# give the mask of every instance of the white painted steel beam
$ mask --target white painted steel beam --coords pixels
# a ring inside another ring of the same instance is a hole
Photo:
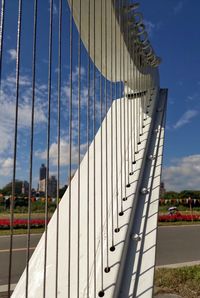
[[[81,38],[87,50],[88,50],[88,36],[90,31],[90,47],[89,51],[91,59],[94,61],[94,55],[95,57],[95,65],[107,79],[111,80],[111,70],[116,76],[116,81],[121,81],[121,74],[124,74],[124,80],[128,82],[129,87],[136,92],[144,91],[147,88],[152,88],[155,86],[159,86],[159,75],[158,68],[154,68],[150,67],[142,68],[137,64],[136,66],[135,62],[136,56],[133,50],[128,49],[122,29],[117,20],[115,29],[115,20],[119,12],[119,8],[114,6],[114,0],[106,0],[106,8],[105,5],[105,1],[102,1],[102,17],[101,14],[101,1],[95,0],[83,0],[81,7],[82,12],[81,27]],[[79,27],[79,17],[80,13],[79,8],[79,0],[73,0],[73,15],[78,30]],[[129,80],[127,68],[128,64],[131,69],[130,71],[135,74],[134,75],[133,79]],[[111,46],[111,35],[112,33],[113,46],[115,43],[114,38],[116,29],[116,40],[117,48]],[[90,20],[90,29],[88,26],[88,16],[89,4],[91,13]],[[140,74],[141,83],[139,87],[137,83],[137,79]],[[113,23],[111,26],[111,8],[113,5],[112,14]],[[95,25],[93,15],[94,7],[95,2]],[[102,46],[101,43],[101,24],[103,24],[102,29]],[[131,66],[126,62],[131,60]],[[72,2],[72,1],[68,0],[70,7]],[[104,45],[107,38],[107,47]],[[123,55],[123,59],[120,59],[120,55]],[[102,58],[102,69],[101,66],[101,56]],[[130,43],[134,43],[133,38]],[[121,52],[120,52],[120,42],[121,44]],[[94,43],[95,45],[95,54],[94,51]],[[115,61],[117,61],[117,66],[115,62]],[[95,29],[95,35],[94,32],[94,27]]]
[[[160,182],[164,140],[164,133],[166,112],[167,96],[167,89],[161,89],[158,96],[157,105],[153,119],[151,135],[146,150],[146,155],[144,155],[143,163],[137,187],[134,205],[132,211],[130,218],[129,226],[126,237],[122,259],[122,265],[119,271],[118,278],[116,284],[115,293],[114,297],[136,297],[149,298],[153,296],[154,275],[155,267],[156,242],[157,232],[157,223],[159,202]],[[140,193],[143,188],[147,188],[148,192],[147,194]]]
[[[147,284],[150,288],[143,297],[151,297],[153,282],[153,275],[155,260],[155,248],[160,177],[163,134],[163,127],[160,141],[156,136],[155,128],[161,125],[162,112],[155,112],[164,101],[157,90],[153,90],[151,107],[147,119],[134,171],[134,175],[130,176],[131,187],[126,189],[128,199],[124,203],[124,215],[119,217],[120,232],[114,234],[116,248],[114,252],[109,252],[110,272],[103,274],[105,297],[128,297],[134,287],[134,277],[139,275],[137,282],[137,293],[141,294],[143,290],[147,288]],[[91,144],[89,152],[90,166],[90,182],[96,175],[96,207],[95,211],[96,219],[96,248],[94,252],[94,218],[93,183],[90,184],[89,207],[87,192],[87,153],[80,164],[80,181],[81,197],[80,220],[81,224],[80,239],[80,297],[86,297],[87,279],[87,262],[89,262],[90,278],[90,297],[98,297],[98,292],[101,288],[100,282],[101,260],[100,252],[101,230],[100,220],[101,208],[101,196],[103,197],[104,247],[104,267],[106,267],[106,215],[108,211],[109,229],[108,241],[111,248],[111,188],[111,171],[116,171],[116,165],[114,161],[112,170],[110,152],[111,138],[108,138],[108,210],[106,208],[105,197],[106,172],[105,147],[105,121],[107,120],[109,137],[111,126],[111,109],[115,110],[117,104],[117,114],[118,136],[115,135],[115,113],[113,113],[113,148],[120,145],[120,141],[123,137],[124,127],[120,133],[120,104],[125,102],[125,109],[128,108],[129,98],[115,100],[95,138],[96,154],[96,172],[93,173],[94,143]],[[68,243],[69,239],[68,230],[69,219],[68,214],[68,198],[69,194],[68,189],[60,203],[59,230],[58,273],[58,297],[68,297]],[[71,183],[72,204],[71,223],[71,265],[70,269],[71,291],[71,297],[78,297],[77,288],[77,266],[78,258],[77,254],[78,232],[77,191],[78,175],[77,171]],[[29,285],[28,298],[43,297],[44,249],[44,234],[31,258],[29,266]],[[56,229],[57,213],[55,212],[48,225],[47,244],[47,256],[46,297],[53,298],[55,294],[56,250]],[[116,190],[116,185],[114,185],[114,195],[120,205],[124,195],[124,164],[118,167],[118,182],[122,176],[123,188],[121,197],[121,187],[119,182],[117,197]],[[13,293],[12,298],[25,298],[25,286],[26,276],[25,270]],[[101,156],[100,145],[102,128],[103,154],[103,192],[101,195],[101,171],[100,162]],[[89,238],[89,259],[87,252],[87,221],[88,207],[90,211],[89,216],[90,223]],[[153,189],[148,195],[140,195],[140,189],[144,186],[149,188],[153,178]],[[94,295],[94,253],[96,257],[97,264],[96,291]],[[152,162],[147,159],[148,154],[156,154],[156,149],[159,144],[158,158]],[[130,238],[133,233],[138,233],[142,240],[137,243],[137,250],[134,241]],[[114,199],[114,226],[116,227],[116,203]],[[123,159],[127,164],[127,148],[125,148],[126,154]],[[131,131],[127,136],[127,140],[131,138]],[[156,171],[152,171],[156,161]],[[127,271],[127,263],[132,267]],[[142,249],[138,247],[144,242]],[[138,258],[141,251],[142,259]],[[148,93],[149,98],[151,93],[150,89]],[[129,286],[125,287],[128,282]],[[127,126],[125,130],[127,134]]]

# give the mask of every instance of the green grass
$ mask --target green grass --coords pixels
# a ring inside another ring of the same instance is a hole
[[[200,223],[200,221],[192,221],[194,222],[190,221],[175,221],[173,222],[158,222],[158,226],[174,226],[189,225],[199,225]]]
[[[32,228],[30,232],[32,234],[39,234],[44,232],[44,228]],[[15,229],[13,232],[14,235],[25,234],[27,234],[27,229]],[[10,230],[8,229],[6,230],[0,230],[0,236],[9,235],[10,235]]]
[[[45,213],[31,213],[31,219],[45,219]],[[27,219],[28,217],[28,213],[14,213],[14,218],[17,219]],[[10,217],[10,213],[7,213],[3,212],[5,213],[0,213],[0,219],[9,219]],[[48,213],[49,217],[50,219],[53,213]]]
[[[170,268],[162,268],[156,269],[155,277],[155,281],[156,293],[171,293],[179,295],[184,298],[195,298],[200,297],[200,267],[198,264],[197,266],[193,266],[178,268],[168,269]]]

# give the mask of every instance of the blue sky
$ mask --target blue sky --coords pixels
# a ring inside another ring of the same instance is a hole
[[[160,69],[161,86],[169,89],[167,121],[163,176],[167,189],[179,190],[184,189],[200,189],[200,140],[198,132],[200,125],[200,77],[199,73],[200,57],[200,44],[199,40],[200,32],[200,21],[199,16],[200,2],[196,0],[191,1],[187,0],[178,1],[174,0],[141,0],[139,10],[143,13],[146,26],[149,32],[151,42],[158,56],[162,58]],[[9,181],[12,173],[13,137],[15,86],[15,74],[14,70],[16,55],[17,1],[6,1],[7,5],[5,19],[6,29],[3,56],[2,81],[0,119],[1,128],[0,133],[0,187]],[[21,58],[20,86],[19,131],[19,144],[17,168],[17,179],[28,179],[29,154],[28,150],[30,142],[29,136],[30,120],[32,34],[33,26],[33,1],[23,1],[22,25],[23,23],[22,36]],[[34,178],[33,185],[37,186],[40,163],[45,162],[46,148],[47,100],[48,54],[48,36],[49,12],[46,8],[47,1],[39,1],[38,27],[41,38],[38,38],[38,45],[40,49],[37,53],[36,80],[35,132],[34,155]],[[52,160],[50,174],[56,174],[56,161],[57,147],[56,132],[57,128],[55,118],[57,114],[57,51],[58,1],[54,0],[54,11],[53,34],[52,89],[52,111],[51,142],[50,155]],[[68,108],[69,89],[69,35],[67,31],[69,27],[69,11],[67,5],[63,6],[63,50],[64,54],[62,58],[62,110]],[[69,118],[62,116],[61,135],[61,150],[63,154],[61,173],[62,184],[66,183],[67,158],[64,153],[68,150],[68,135],[65,129]],[[82,118],[86,117],[86,101],[87,89],[82,87]],[[77,129],[74,129],[74,145],[73,149],[74,163],[77,158]],[[73,82],[75,86],[78,78],[77,65],[77,59],[74,59]],[[87,75],[87,71],[84,62],[82,66],[82,85],[84,86]],[[76,30],[74,30],[74,51],[77,52],[77,37]],[[83,135],[82,144],[82,155],[85,151],[86,135]],[[86,61],[86,53],[82,47],[82,60]],[[73,125],[77,128],[77,116],[73,117]],[[77,89],[74,87],[74,97],[77,98]],[[76,101],[73,108],[77,108]],[[100,76],[97,71],[96,77]],[[91,78],[93,73],[91,67]]]
[[[0,102],[0,187],[11,181],[13,164],[13,145],[15,110],[15,99],[16,95],[15,80],[16,50],[17,22],[18,8],[17,1],[6,1],[5,24],[5,36],[3,48],[1,93]],[[29,180],[29,175],[30,127],[32,91],[32,52],[33,18],[33,5],[34,1],[22,1],[22,20],[20,66],[19,96],[18,142],[16,179]],[[38,1],[38,28],[36,62],[35,116],[34,141],[33,170],[33,186],[37,187],[39,176],[39,168],[42,163],[46,163],[47,134],[48,90],[48,48],[49,26],[49,1]],[[69,8],[66,1],[63,0],[62,57],[61,106],[61,185],[67,184],[69,158],[68,154],[69,150],[69,104],[70,92],[69,67],[70,63],[69,46],[69,28],[70,24],[69,15]],[[51,105],[51,124],[50,147],[50,175],[57,175],[57,111],[58,39],[58,0],[55,0],[53,8],[52,64]],[[73,70],[72,74],[73,88],[73,106],[72,119],[73,133],[72,137],[73,141],[72,148],[72,171],[75,171],[78,155],[78,150],[77,146],[78,138],[78,119],[77,106],[78,90],[77,86],[78,78],[78,60],[77,56],[78,48],[78,37],[75,25],[73,28]],[[82,59],[81,72],[81,156],[83,156],[87,148],[86,144],[87,138],[86,132],[87,100],[88,89],[87,88],[87,54],[82,44],[81,59]],[[96,108],[99,108],[99,88],[100,78],[99,73],[96,69]],[[93,105],[91,100],[90,113],[90,142],[93,138]],[[91,97],[93,97],[93,66],[91,62],[90,73],[90,89]],[[95,134],[100,124],[100,117],[99,112],[96,117]],[[108,85],[108,106],[111,99],[109,82]],[[104,99],[103,112],[105,115],[105,101]],[[105,81],[103,81],[102,85],[104,93]],[[116,89],[119,96],[119,83]]]
[[[144,16],[149,31],[152,44],[158,56],[162,57],[162,62],[160,66],[160,77],[161,87],[165,87],[169,89],[165,147],[163,176],[167,189],[181,190],[182,189],[200,189],[200,139],[199,135],[200,123],[200,76],[199,72],[200,60],[200,20],[199,16],[200,6],[200,1],[196,0],[191,1],[187,0],[154,0],[150,1],[146,0],[140,0],[140,9]]]

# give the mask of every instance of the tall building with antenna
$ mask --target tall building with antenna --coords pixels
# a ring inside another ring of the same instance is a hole
[[[41,192],[45,192],[46,186],[46,166],[43,164],[42,164],[39,171],[39,191]]]

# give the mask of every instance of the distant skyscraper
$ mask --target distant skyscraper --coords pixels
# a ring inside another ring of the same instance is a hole
[[[40,168],[40,172],[39,187],[39,191],[45,193],[46,191],[46,186],[48,187],[48,196],[55,198],[57,193],[57,180],[55,176],[53,176],[49,177],[48,181],[48,185],[46,185],[46,169],[47,170],[45,165],[43,163]]]
[[[51,176],[49,179],[48,188],[48,194],[49,196],[54,198],[56,197],[57,189],[57,180],[55,176]]]
[[[40,168],[40,180],[46,179],[46,167],[43,163]]]
[[[43,193],[45,193],[46,189],[46,179],[43,179],[39,181],[39,191]]]
[[[21,192],[22,194],[26,194],[26,196],[29,192],[29,183],[26,181],[22,181],[22,187]]]
[[[41,192],[45,192],[46,188],[46,167],[43,163],[40,168],[40,171],[39,175],[40,173],[39,182],[39,191]]]

